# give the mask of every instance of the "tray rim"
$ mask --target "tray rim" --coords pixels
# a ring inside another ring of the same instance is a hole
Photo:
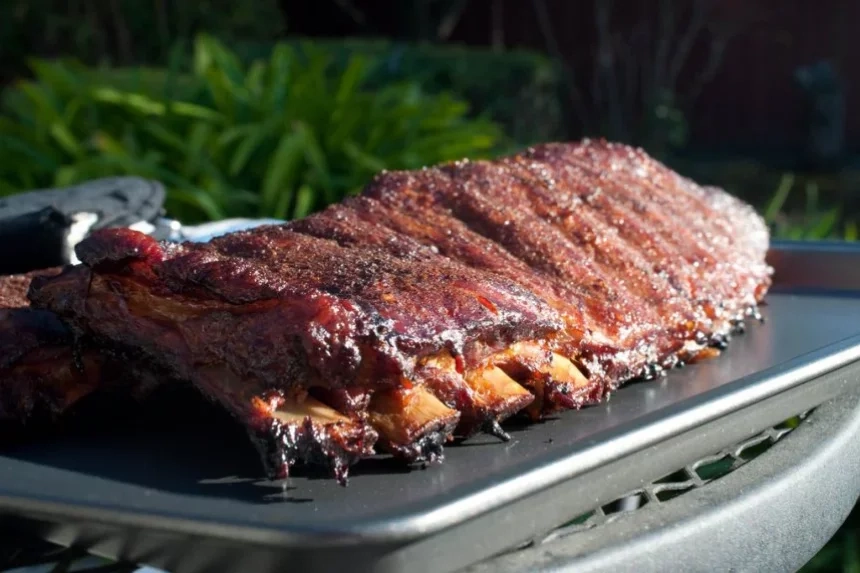
[[[89,521],[119,527],[133,527],[173,534],[191,534],[242,542],[286,548],[311,541],[315,547],[347,547],[366,543],[403,544],[429,537],[452,526],[464,523],[542,490],[555,486],[606,464],[659,444],[696,426],[716,420],[808,382],[860,359],[860,333],[759,372],[742,377],[668,407],[673,410],[685,409],[682,415],[673,414],[668,420],[654,422],[654,418],[667,416],[665,410],[645,415],[637,421],[638,430],[626,431],[629,422],[595,436],[596,444],[546,465],[536,467],[484,489],[416,515],[394,519],[382,516],[331,529],[306,527],[302,533],[274,524],[249,524],[237,522],[215,521],[120,508],[105,508],[90,504],[74,503],[0,493],[0,513],[40,519],[47,521],[74,520]],[[860,245],[840,242],[824,244],[774,241],[771,246],[771,251],[837,252],[860,255]],[[595,461],[575,469],[575,457],[593,456]],[[757,385],[749,386],[753,381],[770,378]],[[610,434],[609,440],[602,440],[604,434]]]

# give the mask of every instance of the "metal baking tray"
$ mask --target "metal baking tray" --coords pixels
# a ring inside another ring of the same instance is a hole
[[[353,571],[453,571],[521,544],[600,504],[854,387],[860,378],[860,248],[845,245],[781,243],[773,246],[770,259],[776,268],[776,284],[763,309],[765,324],[750,324],[746,334],[736,337],[722,357],[669,373],[665,378],[632,384],[617,392],[608,403],[561,415],[543,423],[509,427],[513,440],[504,444],[483,436],[449,448],[444,464],[408,470],[384,458],[366,460],[353,469],[348,488],[314,475],[293,477],[287,484],[262,481],[258,463],[241,430],[216,409],[177,393],[137,411],[118,407],[95,415],[80,411],[62,432],[48,439],[34,440],[0,451],[0,525],[29,529],[54,542],[80,545],[97,554],[149,564],[177,573],[211,571],[327,570],[341,567]]]

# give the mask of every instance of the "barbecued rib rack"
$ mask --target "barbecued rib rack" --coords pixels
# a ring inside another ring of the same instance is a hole
[[[733,569],[737,571],[794,570],[810,559],[826,542],[844,520],[860,493],[860,389],[855,389],[831,401],[693,463],[599,507],[523,546],[469,568],[462,573],[509,572],[544,570],[609,571],[665,571],[674,567],[704,571]],[[83,548],[64,548],[8,531],[0,544],[0,571],[32,572],[67,571],[87,573],[157,573],[151,568],[93,557]],[[630,509],[630,500],[639,501]]]
[[[858,396],[852,396],[850,407],[845,399],[819,407],[795,430],[781,437],[774,447],[749,463],[712,482],[688,490],[674,499],[652,501],[636,511],[610,513],[606,518],[592,518],[591,526],[574,531],[557,530],[539,544],[513,551],[473,566],[472,571],[497,570],[531,570],[539,567],[557,569],[575,565],[577,570],[646,570],[645,555],[655,571],[675,567],[686,558],[705,569],[724,568],[729,559],[743,556],[744,562],[738,570],[794,569],[814,554],[839,524],[856,499],[858,489],[858,430]],[[700,528],[707,543],[680,542],[670,534],[671,523],[700,523],[720,512],[733,511],[730,521],[741,521],[731,500],[742,499],[738,493],[754,486],[761,492],[768,485],[791,493],[782,502],[754,508],[755,523],[796,524],[791,517],[798,509],[805,511],[804,531],[793,530],[782,536],[774,535],[775,527],[765,537],[755,536],[742,528],[743,538],[726,534],[724,539],[714,536],[712,529]],[[803,275],[789,277],[793,285],[817,287],[822,276],[838,268],[842,279],[851,274],[853,284],[860,284],[855,249],[829,248],[806,259],[807,265],[782,265]],[[661,543],[653,545],[669,562],[661,562],[649,552],[639,551],[635,536],[650,529]],[[33,542],[36,556],[52,550],[51,558],[67,555],[82,556],[84,549],[73,552]],[[139,571],[138,566],[99,560],[99,571]],[[0,570],[24,562],[6,563],[7,552],[1,547],[12,539],[12,533],[0,533]],[[786,485],[782,477],[794,478],[806,470],[815,472],[815,480]],[[757,562],[749,560],[751,553],[740,548],[758,543]],[[32,542],[17,538],[21,545],[12,548],[19,558],[28,557],[19,550]],[[701,505],[703,497],[713,503],[706,516]],[[790,547],[773,543],[774,538],[789,539]],[[551,562],[533,560],[550,554],[557,558]],[[654,528],[656,523],[670,523],[667,527]],[[762,555],[761,547],[767,547],[773,550]],[[824,461],[817,452],[829,452]],[[820,492],[827,492],[827,498],[820,498]],[[808,499],[812,505],[799,506]],[[76,566],[73,571],[88,571]],[[799,445],[799,436],[807,436]],[[586,548],[589,556],[580,556]],[[765,520],[771,513],[777,517]],[[591,559],[596,554],[602,561]]]
[[[713,356],[757,308],[771,283],[766,222],[749,206],[719,189],[696,185],[640,151],[621,144],[585,140],[573,143],[543,144],[494,161],[463,161],[412,171],[379,173],[360,194],[299,220],[215,239],[206,244],[162,245],[143,233],[126,229],[99,230],[75,248],[83,265],[33,281],[28,294],[34,308],[49,310],[100,349],[137,357],[179,381],[189,382],[240,420],[258,444],[271,477],[286,476],[297,461],[326,467],[344,485],[350,465],[381,450],[409,462],[436,461],[447,439],[483,432],[507,438],[498,425],[516,412],[525,412],[535,421],[600,400],[626,380],[652,376],[683,363]]]

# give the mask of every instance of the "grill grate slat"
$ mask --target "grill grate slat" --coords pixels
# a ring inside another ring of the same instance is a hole
[[[734,471],[758,457],[791,432],[809,416],[810,410],[764,431],[737,444],[700,459],[695,462],[577,517],[538,541],[537,544],[545,544],[580,532],[611,523],[628,513],[650,505],[661,504],[701,487]]]

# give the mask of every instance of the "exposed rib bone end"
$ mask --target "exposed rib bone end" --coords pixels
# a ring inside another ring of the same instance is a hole
[[[706,347],[700,350],[699,350],[686,361],[689,363],[695,363],[714,358],[718,357],[721,353],[720,349],[713,347]]]
[[[372,426],[379,434],[379,445],[394,455],[412,462],[431,462],[443,459],[443,444],[451,439],[460,417],[460,413],[446,406],[428,390],[420,385],[412,388],[400,388],[376,392],[371,399],[368,411],[368,418]]]
[[[492,362],[527,388],[534,395],[534,399],[523,411],[530,417],[536,420],[561,409],[576,409],[594,400],[601,390],[599,382],[586,377],[572,361],[557,353],[553,352],[536,342],[519,342],[493,357]]]
[[[466,378],[469,386],[479,394],[482,404],[488,413],[485,422],[490,421],[499,422],[509,417],[518,411],[526,407],[534,400],[534,396],[525,388],[518,383],[497,366],[488,366],[467,373]]]
[[[457,371],[455,359],[448,353],[442,353],[425,360],[418,371],[425,386],[440,400],[448,406],[460,412],[461,418],[454,432],[459,436],[468,436],[480,430],[486,430],[495,435],[504,436],[504,432],[498,429],[498,423],[528,405],[533,399],[532,395],[498,368],[491,365],[471,370],[463,374]]]
[[[312,397],[300,394],[289,396],[278,394],[272,396],[253,398],[253,406],[262,417],[262,427],[259,433],[262,437],[269,472],[275,479],[289,476],[289,468],[298,461],[330,467],[340,485],[346,485],[349,467],[363,457],[374,454],[373,446],[378,437],[375,431],[361,420],[348,418]]]

